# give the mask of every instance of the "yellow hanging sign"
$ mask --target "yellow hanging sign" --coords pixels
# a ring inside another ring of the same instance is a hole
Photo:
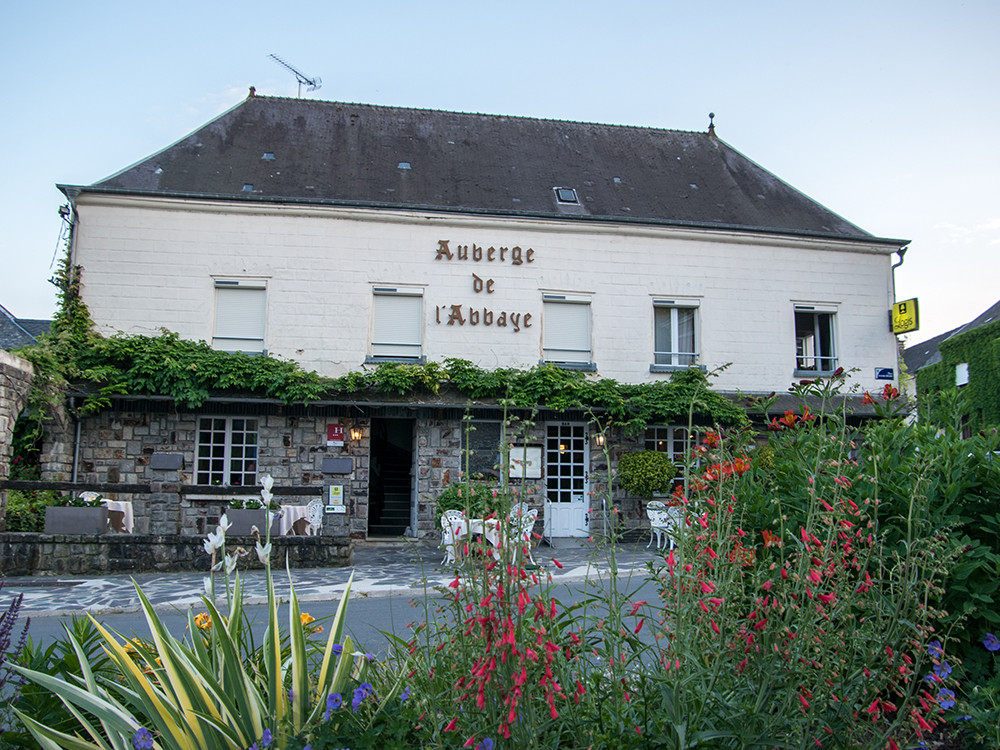
[[[892,333],[898,334],[919,330],[918,300],[914,298],[895,303],[892,308],[891,315]]]

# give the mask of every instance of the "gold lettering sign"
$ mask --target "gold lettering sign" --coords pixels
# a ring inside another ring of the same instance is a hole
[[[517,266],[534,262],[534,248],[523,249],[519,246],[509,247],[502,246],[498,248],[491,246],[485,249],[473,243],[470,250],[470,245],[456,245],[454,251],[450,245],[450,240],[439,240],[434,260],[485,262],[494,263],[492,262],[506,263]]]

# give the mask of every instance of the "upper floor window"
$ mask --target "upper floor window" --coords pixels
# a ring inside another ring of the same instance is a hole
[[[544,294],[543,299],[543,361],[569,367],[585,369],[595,369],[592,359],[591,340],[591,311],[589,298],[576,296],[555,294]]]
[[[214,283],[215,289],[215,309],[212,344],[214,349],[233,352],[238,351],[256,353],[264,352],[266,311],[266,282],[261,279],[216,279]]]
[[[197,484],[204,485],[239,486],[253,486],[257,484],[258,424],[256,419],[217,417],[201,417],[198,424],[197,454],[195,472]]]
[[[654,300],[654,362],[650,370],[654,371],[689,366],[696,363],[698,359],[697,340],[697,305],[669,300]]]
[[[423,304],[422,289],[391,287],[374,287],[371,359],[376,360],[394,360],[419,361],[422,357]]]
[[[831,373],[837,369],[838,365],[835,346],[835,311],[808,305],[795,305],[795,315],[796,371],[805,374],[818,374]]]

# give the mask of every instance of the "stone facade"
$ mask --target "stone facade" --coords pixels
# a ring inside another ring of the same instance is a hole
[[[10,463],[12,452],[12,437],[14,424],[27,402],[34,373],[32,365],[28,362],[0,349],[0,479],[8,479],[10,472]],[[0,531],[6,528],[5,521],[7,502],[7,490],[0,490]]]

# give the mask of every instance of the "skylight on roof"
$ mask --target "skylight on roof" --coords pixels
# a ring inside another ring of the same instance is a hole
[[[553,188],[558,202],[570,204],[578,204],[579,202],[576,191],[572,188],[556,187]]]
[[[262,155],[261,159],[264,160],[269,160],[267,161],[275,160],[275,156],[273,152],[266,152]]]
[[[252,192],[253,190],[253,185],[248,183],[243,185],[242,190],[244,192]]]
[[[403,170],[410,170],[411,166],[410,162],[402,161],[398,163],[398,169]]]

